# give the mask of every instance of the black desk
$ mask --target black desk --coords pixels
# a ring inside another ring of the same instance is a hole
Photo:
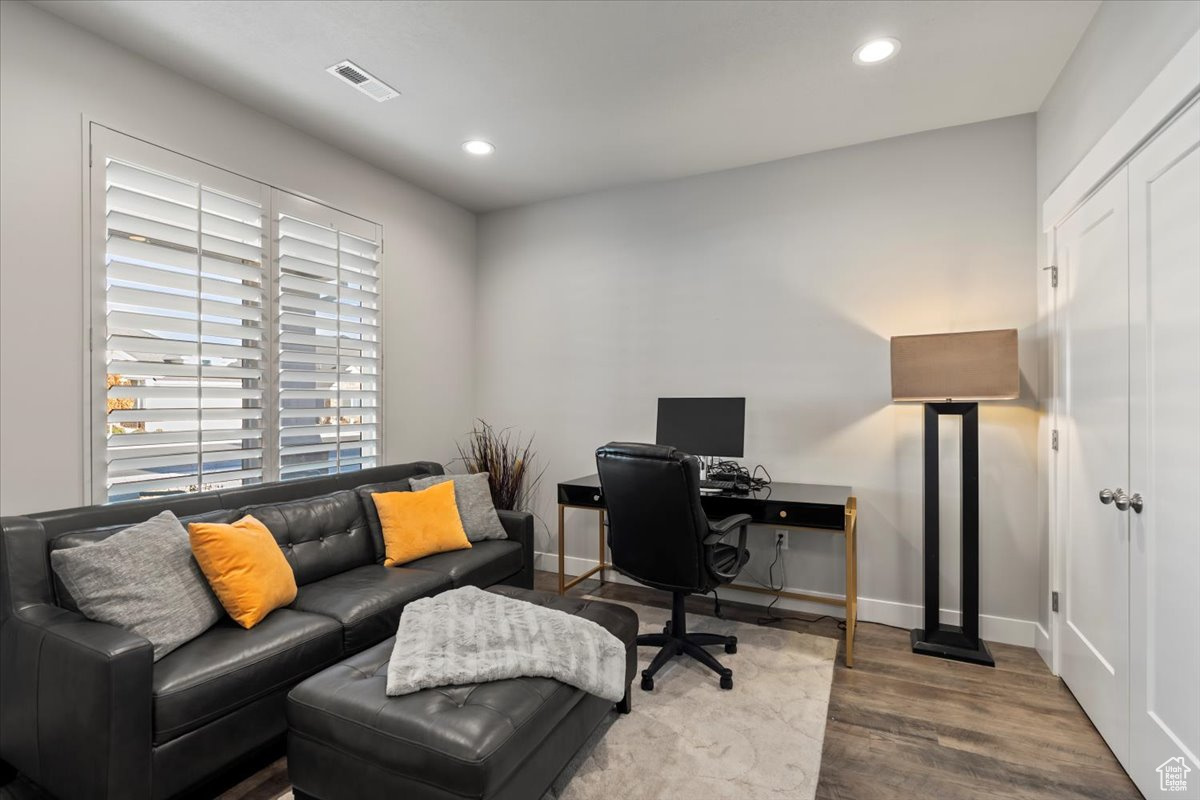
[[[750,514],[753,524],[823,530],[845,534],[846,595],[844,599],[786,591],[776,591],[758,586],[735,583],[728,586],[738,590],[844,607],[846,623],[845,665],[852,666],[857,599],[856,574],[856,500],[850,487],[777,482],[748,494],[721,493],[701,495],[702,506],[709,517],[717,519],[740,513]],[[605,502],[597,474],[558,483],[558,512],[559,594],[597,573],[602,584],[607,570],[605,530]],[[599,514],[598,534],[599,560],[596,566],[567,582],[565,572],[565,508],[595,509]]]

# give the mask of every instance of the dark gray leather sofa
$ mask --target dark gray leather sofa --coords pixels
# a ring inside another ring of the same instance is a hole
[[[392,636],[405,603],[459,585],[533,587],[533,523],[529,513],[499,512],[509,539],[479,542],[471,549],[424,558],[400,568],[385,568],[377,520],[364,483],[378,490],[406,489],[408,477],[444,473],[440,464],[418,461],[329,477],[137,502],[8,517],[0,519],[0,758],[57,798],[165,798],[192,787],[246,755],[281,738],[286,731],[285,702],[289,690],[306,677]],[[295,572],[300,594],[289,608],[277,610],[249,631],[227,619],[154,664],[150,643],[135,634],[81,617],[49,568],[49,551],[101,539],[169,508],[185,522],[199,520],[230,521],[251,512],[270,528]]]

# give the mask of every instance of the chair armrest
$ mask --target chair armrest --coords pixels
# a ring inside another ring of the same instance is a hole
[[[29,604],[12,615],[0,626],[0,718],[0,755],[51,795],[64,798],[87,796],[149,798],[151,793],[152,700],[153,646],[144,638],[120,628],[87,620],[82,615],[48,604]]]
[[[522,570],[510,578],[505,579],[502,583],[529,589],[533,589],[534,579],[534,518],[532,513],[523,511],[501,510],[497,509],[497,513],[509,540],[520,542],[522,549]]]
[[[753,521],[751,515],[745,513],[732,515],[716,522],[709,522],[709,528],[711,532],[703,542],[707,545],[716,543],[722,538],[735,528],[744,528]]]
[[[710,533],[703,539],[708,569],[722,581],[727,582],[733,580],[741,569],[741,554],[746,550],[747,536],[747,529],[753,518],[747,514],[736,514],[716,522],[709,522]],[[738,529],[739,536],[737,547],[738,556],[735,562],[735,569],[729,573],[723,572],[717,568],[713,562],[712,556],[715,546],[735,528]]]

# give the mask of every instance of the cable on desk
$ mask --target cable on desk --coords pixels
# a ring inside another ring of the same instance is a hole
[[[762,485],[770,485],[772,482],[772,477],[764,465],[758,463],[755,467],[751,475],[751,481],[760,481]],[[757,474],[760,469],[765,476],[765,479],[761,479],[757,478]]]
[[[751,491],[759,489],[769,485],[772,481],[770,474],[764,466],[760,464],[756,465],[752,471],[745,466],[733,460],[710,460],[707,468],[709,480],[724,480],[747,485]],[[760,470],[765,477],[759,478],[758,474]]]

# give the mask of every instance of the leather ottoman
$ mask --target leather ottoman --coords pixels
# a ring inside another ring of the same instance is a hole
[[[613,703],[548,678],[533,677],[428,689],[398,698],[385,694],[387,667],[394,644],[393,637],[301,682],[288,696],[288,768],[296,800],[363,800],[404,797],[408,800],[537,800],[612,709]],[[637,614],[620,605],[510,587],[494,587],[490,590],[584,617],[603,626],[627,644],[626,697],[616,708],[629,711],[629,686],[636,671]]]

